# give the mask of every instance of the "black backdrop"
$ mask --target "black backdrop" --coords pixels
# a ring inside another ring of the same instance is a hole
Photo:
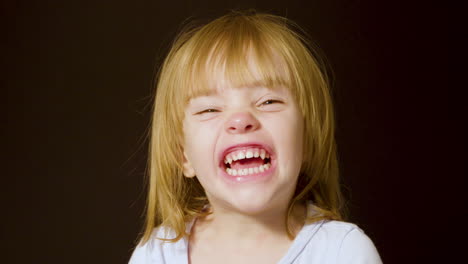
[[[448,129],[446,123],[453,119],[447,108],[452,91],[447,84],[448,58],[446,8],[427,2],[416,4],[365,0],[267,1],[16,1],[2,2],[3,37],[2,44],[3,71],[2,86],[6,119],[2,135],[6,143],[5,168],[2,177],[2,259],[8,263],[127,263],[141,226],[145,197],[143,176],[145,171],[147,143],[146,134],[149,122],[153,75],[168,49],[169,44],[185,19],[191,16],[205,21],[223,14],[230,8],[252,8],[285,16],[297,22],[311,34],[326,55],[334,73],[334,91],[337,113],[337,137],[343,181],[350,201],[351,220],[361,226],[373,240],[385,263],[413,263],[441,256],[434,239],[443,231],[440,221],[450,215],[452,206],[439,198],[452,192],[438,183],[444,178],[457,173],[455,164],[463,163],[447,147],[447,138],[456,138],[459,132]]]

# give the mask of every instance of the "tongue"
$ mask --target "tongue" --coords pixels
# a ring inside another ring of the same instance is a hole
[[[241,169],[258,167],[264,164],[263,160],[260,158],[247,158],[249,159],[245,159],[234,161],[231,164],[231,169]]]

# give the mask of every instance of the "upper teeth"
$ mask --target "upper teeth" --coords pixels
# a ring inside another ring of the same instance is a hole
[[[252,148],[250,149],[246,149],[242,150],[234,151],[226,155],[224,160],[225,164],[231,164],[233,160],[234,161],[249,158],[256,157],[260,157],[261,159],[270,158],[270,155],[263,149],[256,148]]]

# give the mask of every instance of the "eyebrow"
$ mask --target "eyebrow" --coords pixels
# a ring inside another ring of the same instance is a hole
[[[187,96],[186,101],[186,105],[189,105],[192,100],[195,100],[200,98],[201,97],[209,97],[218,96],[219,94],[218,92],[212,89],[208,89],[210,90],[198,91],[191,96]]]
[[[205,89],[202,91],[197,91],[199,92],[195,94],[192,98],[200,97],[205,96],[210,96],[219,95],[219,91],[218,93],[217,89]]]
[[[222,94],[222,90],[215,88],[206,88],[204,89],[199,89],[193,92],[192,96],[188,96],[186,101],[186,105],[189,105],[191,101],[201,97],[210,97],[219,96]],[[265,89],[271,91],[276,91],[274,92],[280,91],[282,86],[280,85],[271,87],[266,85],[259,81],[258,81],[248,85],[247,85],[243,87],[233,88],[236,89],[249,89],[251,85],[253,87],[254,87],[258,89]]]

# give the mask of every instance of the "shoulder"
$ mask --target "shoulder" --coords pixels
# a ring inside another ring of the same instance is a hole
[[[338,263],[382,263],[376,248],[371,240],[364,232],[364,231],[354,224],[340,221],[322,221],[324,222],[317,223],[315,228],[309,229],[314,233],[307,246],[309,251],[316,253],[321,252],[326,252],[326,256],[322,256],[328,260],[323,262]]]
[[[129,261],[129,264],[142,264],[157,263],[157,260],[161,258],[162,250],[162,241],[158,238],[160,234],[164,232],[163,228],[155,228],[149,240],[145,242],[141,242],[136,246],[133,252]]]
[[[169,242],[161,240],[163,239],[175,238],[175,234],[171,229],[163,227],[158,227],[153,230],[153,232],[148,241],[139,243],[134,250],[130,259],[129,264],[138,264],[161,263],[173,263],[175,258],[180,255],[178,251],[185,250],[185,244],[183,239],[176,242]]]
[[[184,237],[175,242],[164,241],[164,239],[174,239],[176,236],[176,232],[171,228],[163,226],[160,226],[153,229],[153,231],[148,241],[144,243],[140,242],[134,251],[130,259],[129,264],[139,264],[156,263],[160,264],[169,263],[186,263],[188,250],[188,241],[187,237]],[[194,218],[186,222],[186,232],[189,233],[194,222]]]

